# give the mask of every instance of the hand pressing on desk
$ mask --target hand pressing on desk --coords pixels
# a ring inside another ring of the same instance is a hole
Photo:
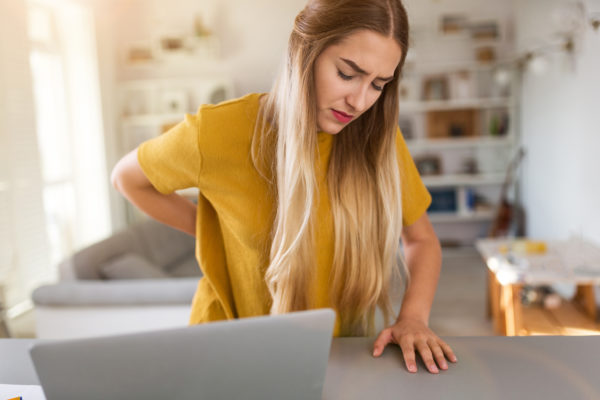
[[[418,351],[428,370],[432,373],[439,373],[438,365],[443,371],[449,368],[445,358],[453,362],[457,362],[457,359],[449,345],[447,344],[429,329],[427,325],[420,320],[405,318],[399,320],[393,325],[385,329],[380,333],[375,342],[373,356],[378,357],[382,354],[385,347],[390,343],[398,344],[402,350],[404,358],[408,371],[413,373],[417,371],[415,350]]]

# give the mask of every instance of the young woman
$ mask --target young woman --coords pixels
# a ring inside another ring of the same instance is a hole
[[[374,345],[374,356],[379,356],[388,343],[396,343],[402,348],[408,371],[416,372],[415,352],[419,353],[432,374],[448,367],[446,360],[457,361],[450,347],[428,328],[428,320],[441,265],[440,245],[425,212],[432,199],[423,185],[398,128],[398,83],[408,47],[408,20],[400,0],[311,0],[296,18],[282,70],[270,94],[252,94],[217,105],[202,105],[196,115],[186,115],[185,121],[159,137],[146,142],[125,157],[114,167],[112,183],[125,197],[151,217],[197,237],[197,257],[204,274],[194,297],[190,322],[196,323],[332,306],[337,312],[335,335],[373,335],[375,308],[381,309],[388,327],[379,334]],[[400,313],[390,326],[391,310],[390,292],[400,273],[398,266],[404,267],[407,284]],[[175,190],[196,186],[200,191],[197,205],[175,194]],[[404,261],[400,258],[399,243],[403,241]]]

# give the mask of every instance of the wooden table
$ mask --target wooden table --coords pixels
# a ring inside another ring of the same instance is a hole
[[[597,321],[598,314],[594,291],[594,286],[600,283],[600,250],[590,243],[576,240],[548,242],[546,252],[540,254],[512,253],[510,249],[515,240],[503,239],[483,239],[477,241],[476,246],[488,268],[488,314],[493,320],[495,332],[507,336],[530,335],[589,335],[600,334],[600,325]],[[551,285],[557,283],[570,283],[576,285],[576,292],[572,301],[564,301],[557,309],[547,309],[532,306],[526,307],[522,305],[520,293],[524,285]]]

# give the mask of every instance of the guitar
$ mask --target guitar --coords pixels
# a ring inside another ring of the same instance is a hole
[[[488,237],[501,237],[513,234],[516,236],[524,236],[525,232],[525,225],[524,210],[519,206],[510,202],[507,196],[508,190],[512,184],[518,167],[525,155],[525,150],[521,147],[508,166],[505,179],[502,188],[499,204],[491,226],[488,232]]]

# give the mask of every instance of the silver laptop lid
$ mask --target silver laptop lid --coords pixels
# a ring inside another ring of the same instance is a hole
[[[39,343],[31,348],[31,356],[47,400],[141,399],[152,400],[179,399],[320,399],[326,371],[335,317],[335,312],[329,308],[280,315],[250,318],[192,326],[183,328],[107,337]]]

